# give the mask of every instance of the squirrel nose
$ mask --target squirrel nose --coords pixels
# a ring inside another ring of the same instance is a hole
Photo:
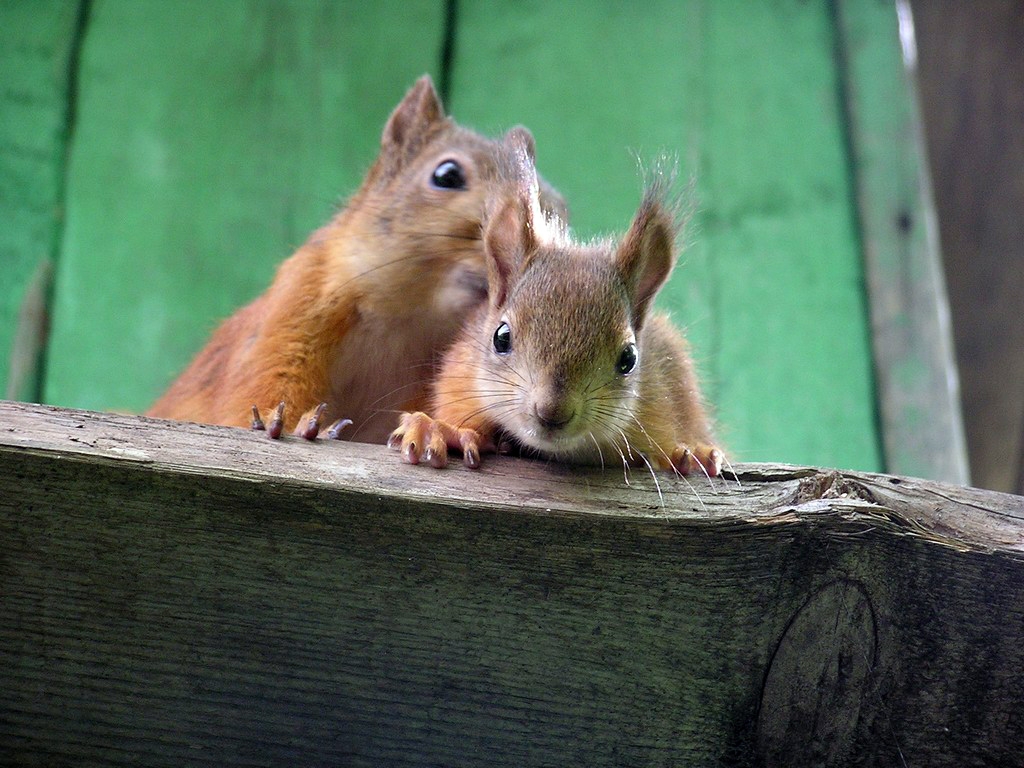
[[[550,430],[555,430],[563,427],[570,422],[574,415],[574,411],[567,403],[549,402],[538,402],[534,404],[534,414],[543,427]]]

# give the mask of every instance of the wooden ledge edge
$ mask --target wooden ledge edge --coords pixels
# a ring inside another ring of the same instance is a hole
[[[70,460],[123,469],[190,474],[214,481],[267,483],[282,489],[291,485],[324,491],[480,510],[571,516],[599,515],[680,525],[716,527],[810,525],[841,538],[874,533],[916,537],[964,552],[998,553],[1024,559],[1024,497],[906,477],[782,464],[739,464],[719,479],[656,477],[641,469],[571,467],[512,457],[489,457],[481,470],[467,470],[455,461],[446,470],[408,466],[384,446],[322,440],[312,442],[289,436],[277,442],[247,430],[0,400],[0,467],[16,454],[50,462]]]

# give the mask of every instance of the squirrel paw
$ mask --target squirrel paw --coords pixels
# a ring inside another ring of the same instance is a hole
[[[311,441],[316,439],[322,427],[325,413],[328,407],[327,403],[321,403],[302,417],[294,430],[297,435]],[[285,403],[281,401],[274,410],[269,426],[265,425],[261,417],[258,406],[252,405],[252,420],[251,429],[259,431],[266,430],[268,435],[272,439],[279,439],[283,431]],[[338,419],[331,424],[326,433],[327,439],[341,439],[341,433],[344,428],[352,424],[350,419]]]
[[[682,475],[687,475],[696,472],[712,477],[716,477],[720,474],[724,460],[724,455],[720,449],[706,444],[698,444],[691,448],[685,445],[678,445],[673,451],[671,457],[672,467]]]
[[[296,434],[310,441],[315,440],[319,434],[324,422],[324,415],[328,407],[328,403],[321,403],[301,418],[296,428]],[[336,419],[325,432],[326,439],[341,439],[342,430],[353,423],[351,419]]]
[[[285,403],[283,401],[278,404],[273,413],[269,426],[265,425],[257,405],[252,405],[252,418],[251,429],[255,431],[266,431],[270,439],[279,439],[283,431]]]
[[[470,429],[459,429],[445,422],[436,420],[421,412],[407,413],[402,415],[399,427],[393,431],[388,440],[388,447],[400,450],[403,460],[411,464],[417,464],[422,461],[436,468],[446,467],[449,448],[461,450],[464,464],[470,468],[479,468],[481,461],[481,436],[477,431]]]

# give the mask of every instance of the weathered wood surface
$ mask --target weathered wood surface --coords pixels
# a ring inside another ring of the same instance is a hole
[[[679,481],[634,471],[627,486],[621,468],[579,470],[502,456],[477,471],[407,467],[382,446],[271,440],[251,432],[2,402],[0,428],[0,764],[471,766],[1015,765],[1024,742],[1024,499],[906,478],[772,465],[740,465],[737,479]]]
[[[1024,5],[1017,0],[989,0],[982,7],[953,0],[915,0],[912,4],[919,51],[918,75],[950,298],[960,372],[972,482],[980,487],[1024,493],[1024,335],[1024,215],[1024,17]]]
[[[866,281],[868,286],[879,416],[887,470],[965,485],[970,479],[950,316],[915,83],[916,53],[908,0],[898,0],[902,29],[892,25],[893,4],[843,0],[836,4],[838,47],[844,74],[842,91],[847,113],[851,167],[856,189]]]

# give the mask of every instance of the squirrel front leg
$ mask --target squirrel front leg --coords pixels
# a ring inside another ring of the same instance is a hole
[[[355,303],[348,295],[334,296],[330,301],[304,302],[294,300],[295,286],[304,287],[311,282],[303,276],[308,272],[318,273],[320,268],[315,249],[304,250],[280,268],[277,281],[262,299],[270,305],[261,327],[272,328],[274,332],[262,334],[252,348],[246,351],[246,365],[239,367],[253,372],[251,376],[240,381],[232,399],[252,414],[251,428],[255,430],[266,430],[270,439],[278,439],[291,423],[293,434],[314,441],[326,423],[331,423],[325,437],[340,440],[341,431],[353,422],[342,414],[336,399],[324,400],[331,390],[329,369],[332,363],[332,349],[342,343],[353,330]],[[270,417],[269,425],[265,425],[259,409],[268,403],[278,402]],[[303,411],[298,420],[286,415],[287,408]],[[320,330],[309,338],[304,329],[313,327]],[[308,262],[298,259],[298,255],[304,256]]]
[[[720,475],[725,456],[722,451],[716,447],[701,443],[691,446],[681,444],[676,446],[671,455],[671,464],[673,469],[684,475],[688,475],[694,472],[698,472],[712,478]]]
[[[434,418],[422,412],[403,413],[399,427],[388,438],[388,447],[401,450],[403,460],[416,465],[421,459],[437,468],[446,466],[448,449],[461,450],[465,466],[479,469],[482,453],[496,451],[495,438],[497,427],[484,416],[488,409],[481,399],[466,393],[467,371],[473,370],[471,361],[473,348],[470,341],[464,338],[457,341],[448,351],[434,381],[433,404]]]

